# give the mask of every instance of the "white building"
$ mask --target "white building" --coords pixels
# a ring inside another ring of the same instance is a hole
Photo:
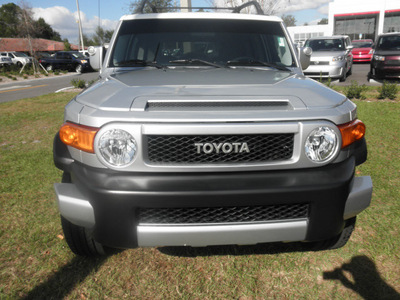
[[[342,34],[349,35],[352,40],[359,39],[371,39],[375,40],[378,34],[390,32],[400,32],[400,0],[335,0],[329,4],[328,25],[302,26],[289,27],[288,30],[294,42],[302,41],[311,36],[319,36],[321,31],[326,35],[340,35]]]

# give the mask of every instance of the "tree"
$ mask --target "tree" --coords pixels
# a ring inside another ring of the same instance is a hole
[[[284,13],[281,17],[283,21],[287,28],[288,27],[296,26],[296,23],[297,21],[293,15],[284,15]]]
[[[166,8],[162,11],[174,11],[173,7],[174,5],[174,1],[172,0],[148,0],[148,4],[149,3],[153,6],[159,8]],[[130,11],[133,13],[141,6],[142,2],[142,0],[136,0],[132,2],[131,2],[129,6]],[[146,4],[144,7],[144,13],[153,13],[152,9],[150,5]]]
[[[0,36],[3,37],[10,37],[8,38],[18,37],[18,29],[20,21],[21,10],[19,6],[18,6],[13,3],[7,3],[9,4],[5,4],[0,7]]]
[[[57,41],[62,41],[60,34],[56,31],[53,30],[51,26],[47,23],[45,21],[43,18],[39,18],[36,22],[35,26],[36,28],[34,35],[35,38],[40,38],[52,40]]]
[[[22,2],[19,7],[13,3],[4,4],[0,8],[0,36],[13,38],[20,37],[27,37],[28,35],[32,38],[41,38],[59,41],[61,41],[61,37],[59,33],[53,30],[49,24],[48,25],[42,17],[35,21],[33,18],[33,14],[30,7],[26,3]]]
[[[67,38],[66,37],[63,41],[64,45],[64,51],[69,51],[73,50],[71,48],[71,46]]]
[[[258,2],[266,15],[277,15],[283,8],[287,3],[290,3],[290,0],[260,0],[256,1]],[[239,0],[213,0],[213,5],[217,7],[234,7],[242,5],[245,1]],[[254,11],[253,7],[250,6],[242,11],[242,13],[253,13]]]
[[[104,45],[105,43],[109,43],[112,37],[114,31],[112,30],[104,30],[101,26],[97,26],[95,33],[90,37],[84,34],[82,36],[84,43],[85,46],[95,46]]]
[[[112,30],[104,30],[102,27],[98,26],[97,27],[95,33],[92,37],[92,41],[94,42],[94,45],[102,45],[106,43],[109,43],[112,37],[114,31]]]
[[[328,19],[326,18],[322,18],[318,23],[318,25],[328,24]]]

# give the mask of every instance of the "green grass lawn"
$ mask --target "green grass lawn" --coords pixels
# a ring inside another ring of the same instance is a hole
[[[53,190],[53,182],[60,182],[61,172],[54,167],[52,157],[52,143],[54,135],[62,123],[64,106],[73,95],[67,93],[50,95],[13,102],[0,104],[0,299],[13,299],[26,297],[30,299],[114,299],[127,298],[150,299],[178,298],[191,299],[331,299],[400,299],[400,285],[400,161],[400,101],[357,101],[359,117],[367,124],[368,161],[357,169],[357,175],[369,175],[373,178],[374,189],[371,207],[359,215],[356,228],[349,243],[343,248],[331,251],[312,252],[302,251],[299,244],[268,244],[252,246],[237,246],[194,248],[173,247],[159,248],[141,248],[122,251],[108,258],[84,259],[74,256],[66,245],[61,228]]]

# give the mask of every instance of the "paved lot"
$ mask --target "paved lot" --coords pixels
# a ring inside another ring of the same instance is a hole
[[[22,81],[21,82],[3,83],[0,84],[0,103],[5,102],[52,93],[66,88],[71,87],[71,79],[82,79],[88,82],[98,78],[98,72],[92,72],[81,74],[71,73],[67,75],[56,77]],[[349,76],[345,82],[339,82],[339,80],[332,81],[332,84],[337,85],[346,86],[350,85],[353,80],[357,81],[359,85],[365,84],[366,85],[380,85],[381,83],[372,80],[368,83],[367,76],[369,69],[369,64],[353,64],[353,70],[352,75]]]
[[[82,79],[88,82],[94,80],[98,78],[98,72],[92,72],[90,73],[85,73],[81,74],[71,73],[57,77],[45,78],[40,79],[17,81],[19,82],[1,83],[0,86],[0,103],[12,101],[20,99],[33,97],[56,92],[57,91],[72,86],[71,81],[73,79]]]

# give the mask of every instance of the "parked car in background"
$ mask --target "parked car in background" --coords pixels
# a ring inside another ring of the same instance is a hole
[[[375,45],[373,57],[371,61],[370,72],[368,78],[382,79],[391,78],[400,78],[400,33],[390,33],[386,34],[383,34],[379,36]]]
[[[0,69],[4,70],[3,69],[5,68],[6,69],[13,65],[13,63],[10,57],[6,56],[0,56]]]
[[[346,81],[347,75],[351,75],[352,72],[353,56],[351,51],[353,47],[350,38],[347,36],[332,36],[328,37],[317,37],[308,39],[305,43],[304,47],[310,47],[313,51],[311,58],[310,65],[304,72],[307,77],[340,79],[340,81]]]
[[[89,58],[85,56],[81,53],[77,51],[63,51],[55,53],[52,57],[44,57],[39,60],[39,64],[40,62],[44,68],[49,71],[57,69],[68,70],[73,70],[77,72],[77,73],[81,73],[85,71],[91,70],[90,64],[89,62]]]
[[[12,62],[20,67],[24,66],[23,65],[32,63],[32,57],[30,57],[24,53],[20,52],[2,52],[1,51],[0,56],[7,57],[11,58]]]
[[[354,40],[353,39],[352,44],[354,48],[352,50],[353,58],[353,62],[370,62],[372,58],[373,52],[373,40],[369,39],[364,39],[362,40]]]

